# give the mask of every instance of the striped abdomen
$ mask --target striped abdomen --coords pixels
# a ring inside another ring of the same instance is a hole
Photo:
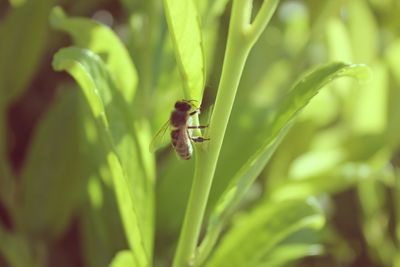
[[[186,129],[186,128],[181,127],[171,131],[171,141],[174,148],[176,152],[182,159],[187,160],[191,158],[193,151],[192,145]]]

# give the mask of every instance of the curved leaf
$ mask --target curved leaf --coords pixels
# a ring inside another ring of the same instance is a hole
[[[138,82],[137,73],[130,56],[123,44],[116,34],[107,26],[86,18],[68,18],[60,7],[54,7],[51,13],[50,20],[52,27],[65,31],[70,34],[73,38],[75,45],[89,49],[101,56],[103,60],[106,64],[115,82],[117,90],[120,90],[126,102],[132,102]]]
[[[220,232],[235,209],[247,191],[268,162],[280,141],[290,127],[290,123],[296,116],[301,109],[305,107],[324,85],[336,78],[344,76],[356,77],[361,79],[365,79],[368,73],[368,68],[363,65],[356,65],[341,63],[333,63],[321,67],[315,70],[301,79],[281,102],[276,109],[276,113],[273,121],[270,127],[271,131],[265,142],[242,167],[237,173],[228,187],[221,196],[211,214],[205,238],[200,248],[199,254],[199,258],[205,258],[211,250],[217,239]]]
[[[324,217],[318,207],[313,202],[287,201],[286,202],[276,203],[267,202],[260,205],[250,213],[240,216],[234,223],[232,227],[224,236],[221,242],[206,265],[208,267],[219,266],[217,267],[230,266],[257,266],[267,253],[277,244],[291,234],[305,228],[319,228],[323,226],[324,222]]]
[[[110,171],[115,190],[122,220],[128,241],[136,260],[140,266],[148,266],[150,261],[151,235],[151,207],[151,201],[145,198],[152,195],[150,194],[143,196],[144,185],[143,176],[136,160],[131,154],[138,155],[132,135],[134,133],[133,122],[128,120],[130,115],[126,102],[119,95],[102,60],[91,51],[74,47],[68,47],[60,50],[54,57],[53,66],[57,71],[66,70],[75,78],[86,96],[92,111],[96,118],[100,119],[101,128],[100,132],[109,151],[106,157],[107,165]],[[137,203],[141,203],[140,207]]]
[[[131,251],[125,250],[117,253],[109,267],[124,267],[135,266],[135,263],[134,258]]]
[[[289,244],[280,246],[273,250],[264,257],[265,259],[261,263],[256,265],[256,267],[271,267],[288,266],[289,263],[308,256],[314,256],[323,254],[324,250],[322,245],[310,244]]]
[[[103,101],[109,93],[108,81],[105,80],[105,74],[106,70],[102,68],[101,59],[91,51],[72,47],[62,49],[54,56],[53,63],[53,68],[58,71],[66,70],[73,76],[80,86],[84,93],[89,103],[89,105],[95,117],[100,117],[107,126],[108,124],[105,114],[105,106]],[[99,95],[103,93],[103,97]]]
[[[184,94],[185,98],[197,100],[200,105],[205,81],[204,58],[202,44],[202,39],[199,22],[198,14],[193,0],[164,0],[165,12],[170,33],[174,47],[177,61],[183,82]]]

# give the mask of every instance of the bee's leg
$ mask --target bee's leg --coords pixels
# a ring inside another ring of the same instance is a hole
[[[200,114],[200,109],[197,109],[189,113],[190,116],[197,115],[195,114]]]
[[[198,137],[191,137],[191,140],[194,142],[199,143],[210,140],[210,138]]]
[[[203,129],[208,127],[210,125],[198,125],[196,126],[189,126],[186,128],[191,129]]]

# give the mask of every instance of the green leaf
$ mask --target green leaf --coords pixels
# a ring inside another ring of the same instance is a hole
[[[375,16],[368,3],[362,0],[356,0],[348,2],[348,9],[347,9],[349,13],[348,26],[352,43],[353,50],[354,56],[354,60],[360,62],[364,62],[370,64],[378,57],[379,49],[379,42],[378,44],[379,36],[379,31],[377,26],[377,22]]]
[[[35,261],[33,253],[30,249],[27,241],[23,237],[18,234],[9,232],[4,229],[0,223],[0,254],[8,264],[12,267],[27,267],[25,266],[39,267],[40,265]]]
[[[95,118],[100,120],[100,133],[109,150],[105,160],[113,180],[122,220],[128,241],[137,261],[140,266],[149,266],[152,237],[152,187],[152,183],[142,171],[140,157],[133,135],[135,132],[134,123],[131,119],[128,104],[115,88],[114,84],[103,61],[95,54],[87,50],[74,47],[61,49],[54,57],[53,66],[56,70],[66,70],[75,78],[85,94]]]
[[[286,245],[281,245],[274,249],[264,257],[265,259],[261,263],[256,265],[256,267],[271,267],[288,266],[289,263],[298,260],[307,256],[312,256],[321,255],[324,251],[322,245],[310,244],[284,244]]]
[[[222,230],[230,216],[252,184],[268,162],[276,147],[287,131],[290,126],[289,122],[296,116],[301,109],[305,107],[324,85],[336,78],[346,76],[365,78],[368,69],[362,65],[352,65],[341,63],[334,63],[321,67],[301,79],[281,102],[276,109],[275,117],[268,128],[271,129],[267,136],[266,141],[261,146],[240,169],[234,177],[228,187],[220,197],[211,214],[206,236],[200,248],[199,255],[201,261],[208,255],[217,239],[220,232]]]
[[[180,71],[183,83],[184,95],[186,99],[190,99],[197,100],[200,105],[205,81],[204,58],[202,44],[202,39],[197,10],[193,0],[164,0],[165,12],[169,29],[170,35],[172,39],[175,51],[176,58]]]
[[[9,0],[10,4],[14,7],[18,7],[24,5],[26,1],[27,0]]]
[[[306,75],[299,80],[291,91],[283,99],[276,110],[276,115],[272,124],[271,132],[274,133],[280,129],[287,121],[298,113],[301,109],[305,107],[308,103],[318,92],[324,86],[335,79],[348,76],[360,80],[366,80],[369,76],[370,72],[367,66],[360,64],[331,63],[318,68],[307,75]]]
[[[388,133],[386,139],[388,144],[395,149],[397,148],[400,143],[400,135],[398,134],[400,130],[400,126],[398,122],[400,117],[400,105],[397,104],[396,100],[400,98],[400,92],[399,88],[400,82],[400,65],[398,64],[396,59],[400,57],[400,38],[395,39],[385,51],[385,65],[389,68],[392,79],[391,81],[395,81],[395,86],[391,85],[392,89],[389,93],[391,101],[389,101],[388,120],[387,127],[388,125],[387,131]]]
[[[106,26],[85,18],[67,18],[61,8],[54,8],[50,20],[54,27],[64,30],[71,34],[76,44],[83,47],[88,48],[95,52],[84,56],[88,58],[97,57],[96,52],[105,62],[104,68],[99,68],[95,65],[90,65],[93,60],[83,60],[80,65],[70,69],[75,72],[75,68],[83,68],[92,72],[89,76],[96,77],[95,82],[85,82],[91,89],[87,90],[81,85],[95,112],[96,116],[103,116],[104,121],[108,121],[114,144],[128,179],[136,203],[143,203],[137,207],[146,236],[145,243],[148,251],[152,251],[153,233],[153,205],[154,159],[149,157],[146,158],[143,147],[148,146],[147,137],[150,133],[145,121],[135,121],[132,102],[137,83],[137,74],[129,55],[126,49],[116,35]],[[79,53],[70,51],[74,63],[79,58]],[[86,76],[85,72],[77,71],[78,75]],[[53,63],[58,68],[57,55]],[[100,113],[101,109],[105,109],[106,115]],[[62,64],[71,64],[64,60]]]
[[[83,91],[91,108],[93,113],[96,118],[101,118],[106,126],[109,126],[105,114],[105,104],[102,99],[106,99],[106,103],[110,101],[110,90],[106,76],[106,72],[105,68],[101,68],[101,59],[91,51],[77,48],[70,47],[62,49],[56,54],[53,60],[53,68],[57,71],[68,70],[78,83]]]
[[[209,261],[205,266],[209,267],[216,266],[220,267],[227,266],[256,266],[261,263],[265,255],[279,243],[291,234],[305,228],[321,228],[324,223],[324,217],[318,207],[313,202],[289,201],[277,203],[266,202],[258,206],[252,211],[237,218],[232,227],[224,236]]]
[[[128,103],[132,102],[138,82],[137,73],[130,56],[126,48],[116,34],[107,26],[86,18],[68,18],[60,7],[55,7],[52,11],[50,17],[51,24],[54,28],[65,31],[70,34],[73,38],[75,45],[80,47],[89,49],[101,56],[107,67],[115,83],[117,89]]]
[[[135,266],[135,264],[133,256],[131,251],[125,250],[118,252],[118,253],[114,258],[112,262],[109,266],[110,267],[122,267]]]
[[[257,177],[261,172],[273,154],[280,142],[286,134],[292,124],[287,125],[289,126],[283,128],[277,135],[269,139],[267,143],[259,150],[249,160],[239,171],[235,176],[230,184],[218,201],[210,216],[206,235],[199,249],[199,262],[202,262],[208,255],[211,251],[220,233],[232,215],[234,211]]]
[[[65,94],[61,97],[58,97],[38,127],[27,155],[27,159],[20,176],[21,205],[18,210],[20,220],[30,235],[53,240],[61,235],[68,224],[73,212],[81,202],[87,177],[87,170],[84,162],[80,156],[84,153],[85,146],[81,122],[80,118],[82,115],[78,106],[77,98],[70,94]]]
[[[116,202],[116,198],[111,179],[117,179],[120,177],[110,177],[108,167],[102,164],[103,171],[96,175],[90,176],[87,188],[88,193],[85,203],[82,208],[79,221],[82,244],[82,253],[84,261],[84,266],[90,267],[107,266],[114,256],[117,251],[128,247],[121,220],[121,218],[118,213],[118,207]],[[105,150],[98,148],[100,145],[96,147],[92,147],[92,153],[98,153],[97,155],[105,156]],[[107,175],[107,177],[102,177]]]
[[[322,173],[316,174],[313,176],[300,179],[295,179],[289,180],[280,186],[273,188],[268,197],[274,201],[281,201],[291,199],[304,199],[312,195],[317,195],[323,193],[328,193],[332,194],[338,192],[343,191],[359,183],[387,175],[384,169],[376,169],[372,166],[360,163],[344,163],[328,171]]]
[[[371,255],[373,255],[381,262],[383,266],[390,266],[393,262],[392,260],[398,251],[397,245],[393,240],[392,234],[388,232],[391,216],[388,211],[387,204],[391,199],[387,197],[388,193],[387,188],[380,181],[370,180],[362,183],[358,186],[358,194],[362,211],[362,230]],[[393,172],[392,176],[396,176]],[[394,203],[395,205],[399,203]]]
[[[395,234],[397,242],[398,244],[400,241],[400,205],[397,203],[400,203],[400,174],[397,170],[395,173],[395,177],[394,194],[394,203],[396,203],[394,213],[396,225],[395,228]],[[399,260],[399,265],[400,263],[400,254],[398,254]]]
[[[42,0],[40,1],[29,1],[20,7],[12,8],[4,19],[0,22],[0,36],[1,40],[0,45],[0,95],[4,102],[5,106],[12,101],[19,97],[28,86],[32,77],[37,70],[45,49],[48,36],[48,26],[47,15],[53,2],[52,0]]]
[[[390,68],[393,75],[397,82],[400,83],[400,67],[396,59],[400,57],[400,38],[397,38],[397,39],[393,41],[385,52],[385,58],[387,66]]]
[[[353,102],[354,111],[353,111],[351,124],[353,132],[360,135],[365,134],[382,134],[387,128],[387,115],[389,95],[389,77],[387,67],[383,63],[378,61],[379,62],[374,62],[373,66],[371,67],[375,77],[367,84],[363,85],[363,90],[359,90],[357,93],[357,101]],[[373,105],[373,109],[369,108]]]

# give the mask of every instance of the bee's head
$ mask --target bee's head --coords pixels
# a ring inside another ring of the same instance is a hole
[[[185,101],[177,101],[175,104],[175,109],[176,109],[182,112],[187,112],[191,110],[192,109],[192,105],[189,102]]]

